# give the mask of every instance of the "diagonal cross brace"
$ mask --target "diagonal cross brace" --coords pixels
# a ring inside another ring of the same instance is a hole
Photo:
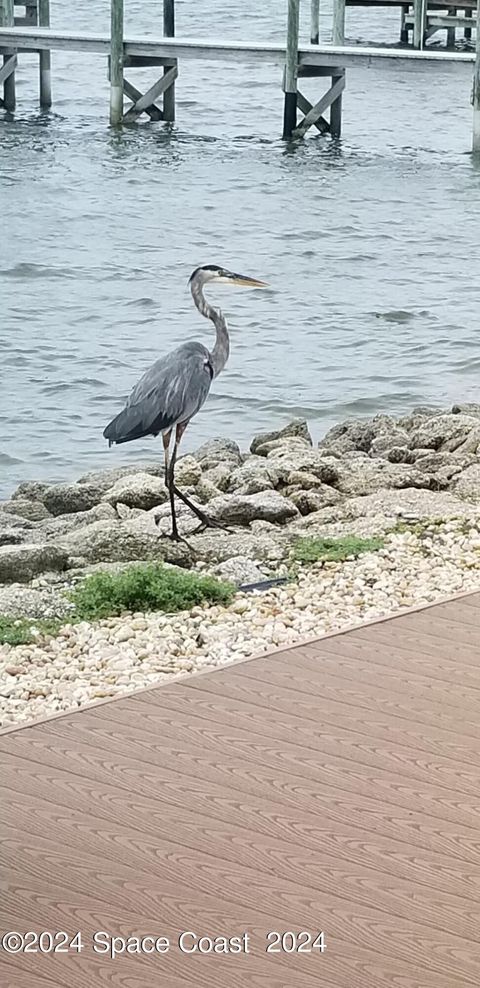
[[[306,115],[313,107],[309,100],[304,97],[300,91],[297,91],[297,103],[300,110]],[[321,134],[327,133],[330,129],[329,123],[321,116],[314,122],[314,126],[318,129]]]
[[[6,79],[8,79],[15,70],[17,65],[17,55],[15,54],[8,58],[8,59],[0,70],[0,84],[4,83]]]
[[[134,104],[140,99],[142,95],[140,91],[135,87],[124,77],[123,84],[123,88],[126,95],[131,99]],[[163,120],[163,111],[154,104],[146,108],[145,112],[149,115],[152,120],[157,121]]]
[[[168,70],[163,77],[158,80],[146,93],[137,100],[124,116],[124,121],[126,122],[134,120],[150,107],[154,105],[156,99],[164,93],[174,82],[178,75],[178,68],[176,64]]]
[[[324,95],[306,114],[304,118],[294,131],[292,136],[296,137],[300,137],[304,135],[310,126],[315,125],[323,113],[341,94],[345,87],[345,77],[343,74]]]

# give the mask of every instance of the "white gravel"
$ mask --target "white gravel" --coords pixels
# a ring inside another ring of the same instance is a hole
[[[424,604],[463,591],[480,590],[480,524],[456,520],[428,527],[422,534],[404,533],[389,536],[383,550],[339,563],[317,564],[301,570],[297,581],[261,594],[238,594],[230,607],[213,606],[170,615],[157,613],[128,615],[91,624],[66,625],[59,637],[42,645],[0,646],[0,719],[4,726],[77,708],[96,699],[125,693],[149,685],[173,680],[199,670],[211,669],[279,645],[288,644],[367,620],[391,614],[401,608]]]

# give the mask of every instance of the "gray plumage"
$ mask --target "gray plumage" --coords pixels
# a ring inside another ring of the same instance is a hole
[[[208,395],[212,380],[223,370],[229,355],[229,334],[223,314],[208,303],[203,294],[203,286],[211,281],[255,287],[263,287],[264,283],[248,277],[234,274],[216,265],[208,265],[195,270],[190,279],[190,288],[197,311],[213,322],[216,332],[215,344],[211,352],[200,342],[185,343],[156,361],[135,386],[123,409],[106,427],[103,434],[110,445],[128,442],[148,436],[162,434],[165,460],[165,483],[169,492],[172,520],[171,538],[179,540],[175,508],[175,497],[180,498],[198,517],[204,526],[218,524],[211,519],[175,485],[174,473],[178,447],[185,428],[190,420],[202,407]],[[170,457],[170,442],[175,429],[173,451]]]
[[[202,343],[188,341],[155,362],[137,383],[127,401],[125,407],[106,427],[104,434],[110,445],[123,443],[151,435],[156,436],[160,433],[168,432],[176,425],[189,420],[201,409],[208,395],[213,377],[212,355]]]

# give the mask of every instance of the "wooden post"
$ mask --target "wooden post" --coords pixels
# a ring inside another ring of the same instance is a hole
[[[413,42],[414,48],[423,49],[425,31],[426,9],[426,5],[425,0],[414,0],[414,19]]]
[[[111,37],[110,60],[110,125],[117,126],[123,121],[123,57],[124,5],[123,0],[111,0]]]
[[[175,21],[174,0],[163,0],[163,28],[165,37],[175,37]],[[170,87],[164,92],[163,99],[163,119],[168,122],[173,122],[175,119],[175,85],[173,82]],[[164,78],[169,71],[168,65],[164,70]]]
[[[409,40],[409,34],[408,29],[406,26],[405,19],[409,12],[409,8],[407,4],[401,7],[400,30],[400,42],[403,44],[408,44]]]
[[[299,17],[300,0],[288,0],[287,38],[285,71],[284,78],[284,94],[285,92],[283,138],[290,141],[297,122],[297,91],[298,57]]]
[[[464,36],[465,40],[471,40],[472,34],[472,29],[470,25],[464,29]],[[467,22],[471,22],[473,13],[472,9],[466,8],[464,12],[464,15],[467,21]]]
[[[473,92],[473,152],[480,155],[480,2],[477,3],[476,20],[476,55],[474,71]]]
[[[320,5],[319,0],[311,0],[311,29],[310,36],[311,44],[319,44],[319,9]]]
[[[5,110],[12,112],[15,110],[16,101],[15,90],[15,72],[13,69],[5,78],[3,84],[3,105]],[[7,27],[14,27],[14,0],[0,0],[0,26]],[[13,53],[8,53],[3,56],[3,66],[5,67],[12,58]]]
[[[345,0],[334,0],[333,7],[333,16],[332,41],[333,45],[342,46],[345,40]],[[340,137],[341,133],[342,115],[342,95],[333,101],[330,111],[330,130],[333,137]],[[338,82],[344,74],[344,69],[340,73],[332,74],[332,85]]]
[[[454,26],[447,29],[447,48],[455,48],[456,30]],[[457,8],[447,8],[447,14],[451,16],[458,16]]]
[[[50,51],[41,51],[39,54],[39,63],[40,81],[39,85],[40,91],[40,105],[45,108],[49,108],[52,103],[51,80],[51,55]],[[42,27],[50,27],[50,0],[38,0],[38,24]]]

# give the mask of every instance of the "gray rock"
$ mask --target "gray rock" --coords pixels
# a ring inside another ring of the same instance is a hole
[[[282,429],[271,432],[259,434],[253,438],[250,448],[251,453],[256,453],[260,447],[273,441],[281,440],[285,437],[299,437],[307,441],[311,447],[312,439],[308,427],[307,420],[299,418],[291,421]]]
[[[232,524],[247,525],[256,518],[281,524],[297,515],[297,509],[289,500],[277,492],[273,491],[263,491],[263,492],[250,495],[224,495],[211,501],[209,505],[209,513],[219,521],[225,524]]]
[[[439,452],[428,450],[415,457],[415,469],[424,472],[431,474],[439,475],[447,481],[475,462],[474,457],[459,455],[455,453]]]
[[[480,456],[480,425],[470,431],[464,442],[459,446],[456,449],[457,454],[462,455],[466,455],[471,454],[475,456]]]
[[[200,482],[202,475],[202,469],[197,459],[193,455],[188,455],[178,460],[175,470],[175,478],[177,485],[184,487],[189,486],[195,487]]]
[[[96,484],[87,484],[71,483],[69,484],[58,484],[50,486],[44,493],[41,499],[49,512],[55,516],[88,510],[98,504],[101,498],[101,492]]]
[[[98,521],[87,527],[73,532],[61,541],[62,549],[68,553],[69,565],[84,565],[97,562],[164,560],[183,566],[190,566],[195,558],[190,548],[184,543],[175,543],[153,531],[143,529],[133,521],[128,520],[123,522]]]
[[[24,586],[16,583],[0,587],[0,613],[11,617],[44,618],[60,618],[68,616],[72,610],[72,606],[65,594],[61,589],[53,587],[47,587],[40,589]]]
[[[474,502],[480,502],[480,463],[476,462],[469,466],[457,476],[451,486],[452,491],[458,496],[467,500]]]
[[[390,459],[389,454],[392,449],[400,447],[407,447],[409,440],[408,433],[404,430],[393,428],[390,431],[382,433],[373,438],[370,446],[369,455],[373,458],[378,457],[382,457]]]
[[[216,466],[205,471],[202,475],[202,479],[214,485],[221,492],[227,492],[232,472],[237,468],[237,464],[231,461],[226,464],[219,464]]]
[[[57,540],[67,535],[71,532],[84,528],[96,521],[109,520],[113,522],[117,521],[117,515],[115,510],[111,505],[104,503],[100,503],[87,511],[53,517],[48,520],[38,523],[35,527],[35,538],[47,541]]]
[[[27,582],[39,574],[51,570],[65,570],[67,563],[67,553],[60,547],[48,544],[29,544],[31,545],[8,546],[0,547],[0,583]]]
[[[269,465],[267,461],[262,457],[258,456],[251,456],[243,464],[235,469],[231,475],[229,480],[228,491],[233,493],[244,494],[254,494],[266,490],[273,490],[279,482],[281,473],[273,464]]]
[[[11,545],[16,545],[31,541],[31,536],[29,532],[19,527],[14,527],[4,526],[0,528],[0,546]]]
[[[33,522],[19,515],[13,514],[9,512],[4,512],[0,510],[0,531],[6,530],[17,529],[20,531],[32,531],[36,528]]]
[[[461,518],[480,518],[480,507],[467,503],[451,492],[436,492],[418,489],[403,489],[401,490],[381,490],[366,496],[349,498],[338,505],[318,511],[292,523],[290,530],[335,537],[347,533],[364,536],[386,532],[403,520],[413,521],[417,520]]]
[[[370,420],[354,420],[351,422],[346,422],[338,424],[329,430],[319,443],[319,447],[332,448],[341,453],[356,450],[367,452],[370,448],[371,443],[375,436],[375,431]]]
[[[131,508],[138,508],[146,511],[168,500],[168,493],[163,480],[150,474],[138,473],[134,475],[128,475],[121,478],[102,496],[102,502],[107,503],[114,507],[119,503],[124,504]]]
[[[417,406],[412,412],[405,416],[400,417],[397,421],[397,426],[408,431],[421,427],[428,419],[442,415],[447,414],[444,409],[427,406]]]
[[[296,453],[305,451],[309,452],[312,448],[311,443],[307,440],[301,437],[292,437],[288,436],[283,438],[269,441],[258,446],[254,455],[261,457],[267,457],[276,451]]]
[[[212,573],[222,580],[226,581],[238,586],[261,582],[266,579],[265,575],[259,568],[254,561],[245,556],[235,556],[218,565],[213,569]]]
[[[328,455],[322,455],[318,450],[307,448],[293,450],[289,447],[272,450],[267,457],[267,463],[277,469],[280,480],[287,485],[292,473],[302,472],[315,475],[322,483],[334,485],[338,477],[338,461]]]
[[[370,451],[372,456],[383,456],[392,446],[405,444],[408,438],[404,429],[390,416],[380,414],[368,419],[362,419],[341,423],[333,427],[319,443],[319,448],[326,448],[342,455],[358,451],[366,453]]]
[[[431,417],[412,430],[409,444],[412,449],[420,447],[430,449],[453,452],[461,447],[466,441],[473,430],[478,434],[477,445],[480,441],[480,430],[478,420],[474,416],[445,414]]]
[[[44,504],[44,495],[52,485],[47,483],[32,481],[22,482],[12,495],[12,500],[18,500],[16,499],[40,501]]]
[[[290,472],[286,479],[286,487],[283,493],[287,496],[289,496],[289,489],[315,490],[322,487],[322,482],[319,477],[318,477],[305,471],[299,470]]]
[[[243,461],[240,449],[237,443],[228,439],[218,438],[209,441],[205,443],[192,454],[200,464],[203,472],[221,465],[233,465],[232,469]]]
[[[231,533],[209,530],[204,533],[189,537],[189,543],[195,551],[197,558],[210,563],[220,563],[239,556],[245,557],[256,562],[279,562],[286,558],[295,537],[286,528],[275,528],[268,532],[235,531]]]
[[[439,482],[435,478],[408,465],[398,464],[393,464],[386,460],[378,459],[366,459],[344,459],[338,469],[337,489],[345,494],[354,495],[366,495],[382,489],[421,488],[431,489],[437,487]]]
[[[306,515],[319,510],[324,507],[338,503],[342,500],[342,495],[333,488],[322,484],[321,487],[314,490],[286,489],[285,494],[295,505],[302,515]]]
[[[214,485],[206,476],[202,476],[202,478],[197,485],[195,489],[195,494],[197,498],[202,504],[206,504],[214,498],[219,497],[222,493],[221,489]]]
[[[386,458],[392,463],[405,463],[410,464],[415,462],[417,451],[411,450],[404,446],[393,446],[387,451]]]
[[[35,522],[47,519],[51,516],[47,509],[41,501],[32,500],[25,498],[18,498],[18,499],[7,501],[0,504],[0,511],[2,512],[20,517],[28,521]]]
[[[451,413],[455,415],[460,414],[466,415],[471,417],[475,417],[480,419],[480,404],[476,403],[465,403],[461,404],[456,404],[452,406]]]
[[[120,479],[140,473],[146,473],[154,476],[163,478],[164,474],[163,452],[158,456],[158,461],[151,463],[114,467],[103,470],[97,470],[88,472],[79,478],[78,483],[84,483],[94,485],[103,493],[115,484]]]

